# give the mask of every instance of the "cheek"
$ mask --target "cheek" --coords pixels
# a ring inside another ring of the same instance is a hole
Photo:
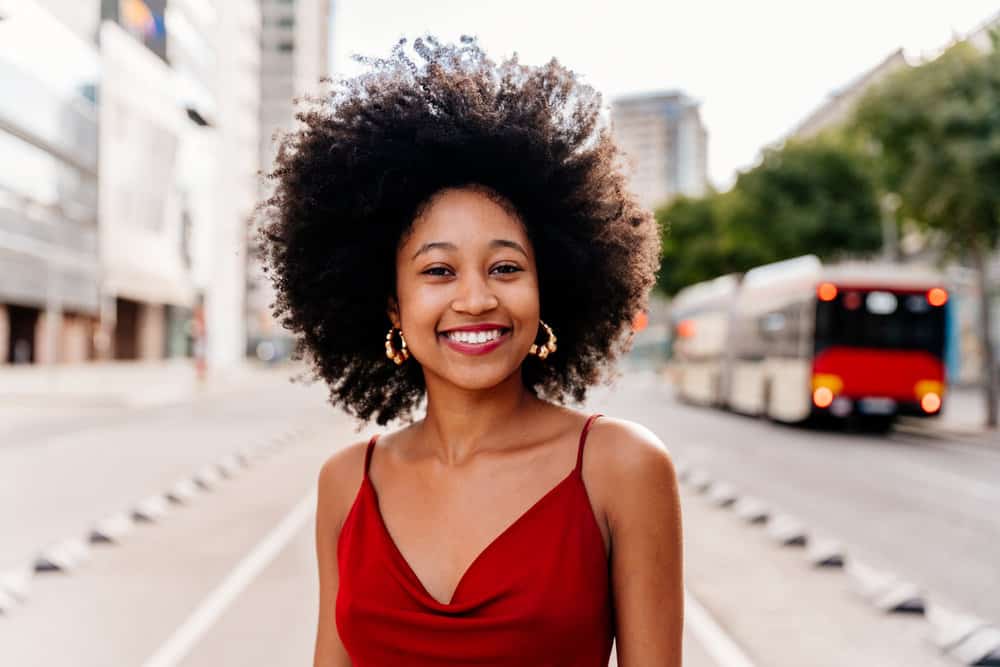
[[[502,301],[519,317],[538,317],[540,302],[537,282],[533,279],[525,279],[512,283],[502,296]]]

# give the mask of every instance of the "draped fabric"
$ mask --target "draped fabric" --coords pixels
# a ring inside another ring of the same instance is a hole
[[[339,586],[335,610],[338,633],[355,667],[485,665],[496,667],[607,667],[614,637],[612,602],[608,565],[602,535],[588,498],[581,473],[584,444],[595,415],[590,415],[580,435],[576,467],[500,534],[474,560],[462,576],[450,602],[443,604],[430,595],[404,558],[386,528],[368,471],[376,436],[367,445],[363,482],[341,529],[338,545]]]

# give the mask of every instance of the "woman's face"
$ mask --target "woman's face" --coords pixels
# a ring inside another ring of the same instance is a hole
[[[481,192],[471,189],[448,189],[439,193],[416,221],[396,255],[398,302],[390,305],[389,318],[401,328],[412,356],[421,364],[429,387],[437,379],[468,390],[491,388],[518,372],[539,327],[539,294],[534,251],[519,220]]]

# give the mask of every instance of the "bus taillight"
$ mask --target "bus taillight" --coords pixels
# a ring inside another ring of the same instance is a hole
[[[944,384],[936,380],[921,380],[916,383],[914,387],[914,391],[920,403],[921,408],[928,414],[937,412],[941,407],[944,390]]]
[[[821,301],[831,301],[836,298],[838,291],[836,285],[826,282],[820,284],[817,288],[817,295]]]
[[[833,393],[830,388],[823,386],[825,387],[820,387],[814,390],[813,395],[813,401],[816,406],[822,408],[829,407],[833,401]]]
[[[947,291],[941,288],[933,288],[927,291],[926,297],[928,302],[931,306],[942,306],[947,302],[948,296]]]

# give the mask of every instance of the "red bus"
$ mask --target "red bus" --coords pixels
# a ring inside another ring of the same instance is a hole
[[[672,304],[673,352],[678,396],[691,402],[715,405],[746,414],[765,416],[776,421],[794,423],[820,418],[856,421],[887,429],[898,415],[939,416],[946,393],[945,345],[947,292],[942,276],[929,268],[849,261],[825,266],[812,254],[751,269],[742,276],[730,275],[688,287],[677,294]]]

